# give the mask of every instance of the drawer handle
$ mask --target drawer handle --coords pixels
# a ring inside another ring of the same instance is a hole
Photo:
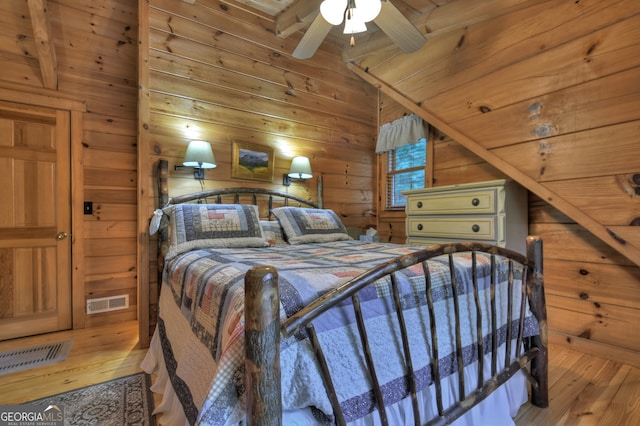
[[[472,203],[473,206],[478,206],[480,204],[480,200],[477,198],[473,198],[471,203]]]
[[[422,208],[423,206],[422,200],[421,202],[420,200],[417,204],[418,209],[419,208]]]
[[[423,229],[423,225],[422,224],[418,224],[417,227],[418,230],[422,230]]]
[[[472,231],[477,233],[478,231],[479,233],[480,228],[481,227],[477,224],[474,224],[472,227]]]

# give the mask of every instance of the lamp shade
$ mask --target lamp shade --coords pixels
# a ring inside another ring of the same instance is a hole
[[[289,171],[288,176],[292,178],[305,179],[309,179],[313,177],[309,159],[303,156],[297,156],[292,159],[291,166]]]
[[[359,19],[366,23],[371,21],[377,17],[381,10],[381,4],[382,4],[380,0],[355,0],[356,7],[357,11],[357,15]]]
[[[333,25],[338,25],[342,23],[344,17],[344,13],[347,5],[347,0],[324,0],[320,6],[320,12],[323,18],[329,23]]]
[[[209,142],[203,141],[191,141],[188,146],[183,163],[183,166],[205,168],[213,168],[217,167],[211,145]]]
[[[364,20],[361,19],[361,15],[356,7],[352,9],[348,9],[345,13],[345,24],[343,32],[345,34],[353,34],[368,31]]]

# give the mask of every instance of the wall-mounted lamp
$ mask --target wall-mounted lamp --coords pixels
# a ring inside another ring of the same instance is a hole
[[[290,169],[288,173],[283,175],[283,185],[288,186],[291,184],[292,179],[304,180],[309,179],[313,177],[309,159],[303,156],[298,156],[293,158],[291,164]]]
[[[188,146],[183,162],[183,166],[175,166],[175,170],[180,170],[186,167],[194,167],[194,179],[204,179],[204,169],[217,167],[211,145],[209,142],[203,141],[191,141]]]

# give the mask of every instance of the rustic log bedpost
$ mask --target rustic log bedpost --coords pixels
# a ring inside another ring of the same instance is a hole
[[[247,426],[258,425],[271,425],[278,426],[282,424],[281,380],[280,359],[280,326],[279,311],[278,276],[275,267],[255,267],[248,271],[245,277],[245,355],[247,410],[246,422]]]
[[[166,206],[169,198],[168,195],[168,160],[159,160],[157,168],[157,183],[158,203],[157,208],[161,209]],[[168,240],[168,225],[161,223],[157,240],[157,283],[158,295],[162,284],[162,278],[164,266],[163,246],[164,242]],[[155,315],[157,316],[157,311]]]
[[[532,390],[531,401],[533,405],[543,408],[547,408],[549,404],[548,387],[548,347],[547,320],[543,276],[543,255],[542,238],[535,236],[531,236],[527,238],[527,257],[534,262],[534,265],[530,280],[527,287],[530,302],[530,306],[539,323],[540,329],[540,334],[531,338],[531,346],[539,349],[540,354],[533,359],[531,363],[531,374],[537,381],[538,386],[532,386]]]

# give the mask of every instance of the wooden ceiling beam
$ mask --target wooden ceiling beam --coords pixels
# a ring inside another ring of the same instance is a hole
[[[287,38],[292,34],[308,27],[315,18],[319,12],[320,5],[323,0],[298,0],[286,9],[276,17],[276,26],[275,24],[276,35],[280,38]]]
[[[30,13],[40,69],[43,82],[43,86],[49,89],[57,90],[58,83],[57,66],[53,34],[47,16],[47,0],[27,0],[28,6]]]

